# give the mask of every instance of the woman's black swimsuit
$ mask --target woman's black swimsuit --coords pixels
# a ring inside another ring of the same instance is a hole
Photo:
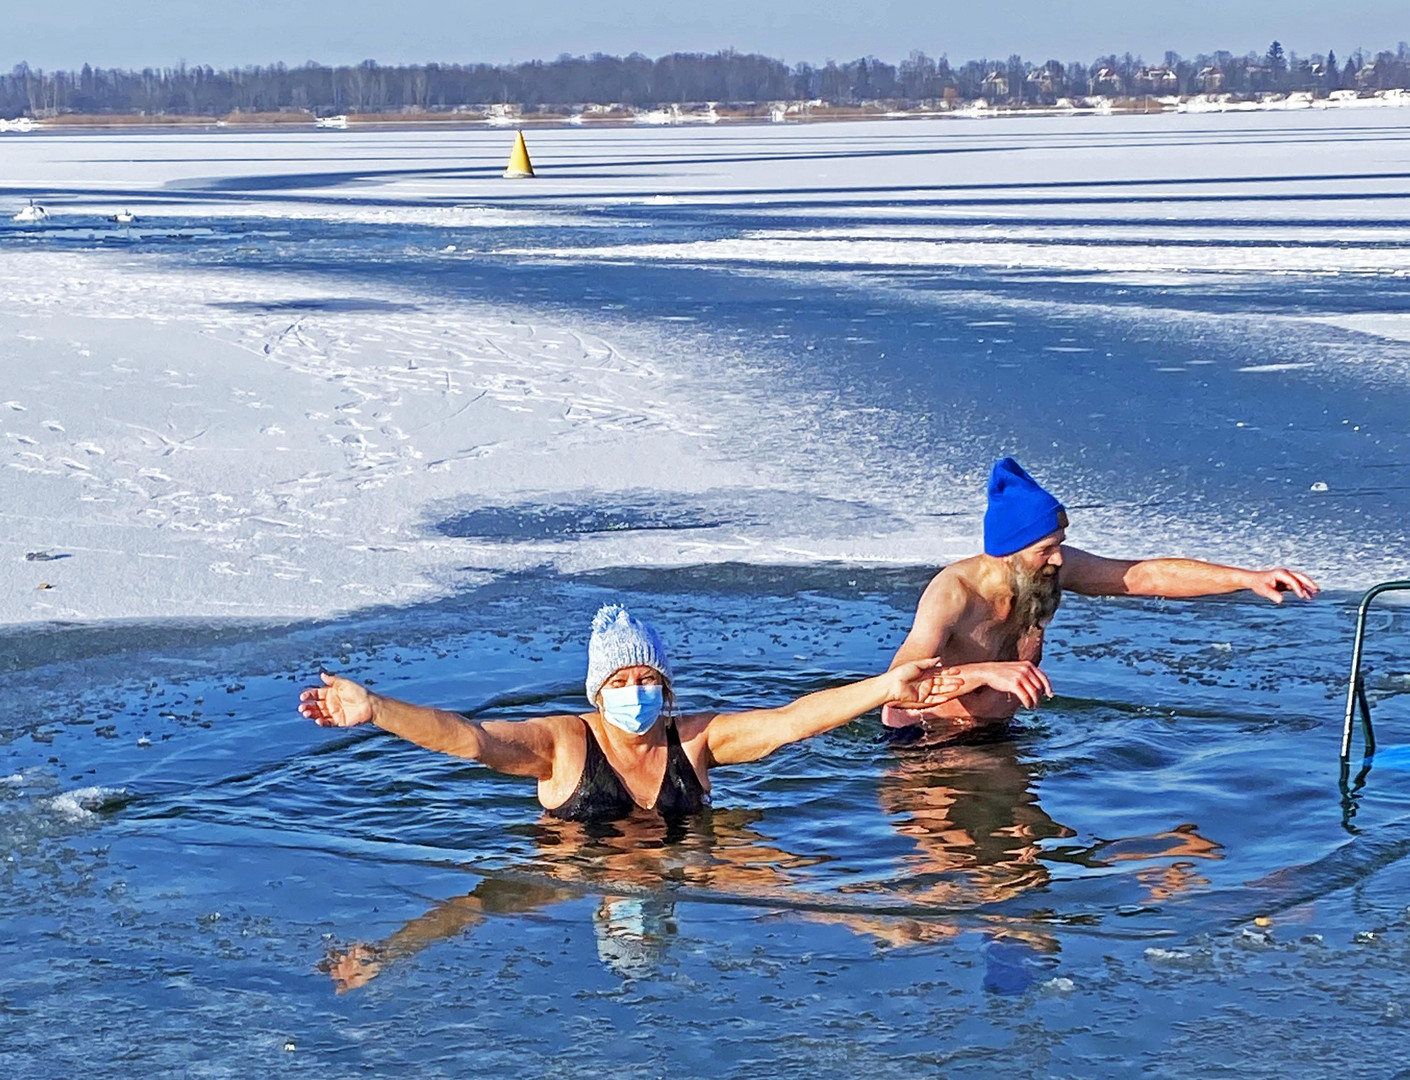
[[[638,806],[607,760],[590,727],[584,722],[586,742],[586,757],[580,781],[572,795],[561,805],[548,811],[551,816],[570,821],[612,821],[628,816]],[[708,797],[694,768],[683,748],[674,721],[666,720],[667,765],[653,810],[664,818],[673,819],[699,813],[708,803]]]

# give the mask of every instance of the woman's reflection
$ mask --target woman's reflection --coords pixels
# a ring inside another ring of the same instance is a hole
[[[439,940],[457,936],[492,915],[518,914],[560,904],[592,892],[602,897],[592,917],[599,958],[622,977],[641,977],[657,968],[676,932],[672,893],[681,890],[724,893],[743,898],[784,900],[795,872],[824,861],[822,857],[801,857],[778,848],[750,826],[763,815],[738,811],[708,811],[702,815],[669,824],[643,812],[611,823],[566,822],[544,817],[533,827],[534,859],[515,873],[485,878],[467,895],[444,901],[377,944],[360,943],[331,953],[321,966],[332,977],[339,994],[367,983],[390,961],[413,954]]]
[[[1043,908],[1011,902],[1052,890],[1057,878],[1109,873],[1123,863],[1142,863],[1128,879],[1137,886],[1132,903],[1157,903],[1209,883],[1196,869],[1198,860],[1221,858],[1220,847],[1186,823],[1149,835],[1071,844],[1078,831],[1053,819],[1039,803],[1038,770],[1024,759],[1021,739],[1003,733],[965,742],[913,743],[892,746],[878,786],[880,808],[911,846],[885,878],[864,890],[876,902],[838,911],[841,892],[826,891],[827,870],[815,871],[829,856],[792,853],[755,827],[763,813],[719,810],[670,824],[645,813],[607,824],[560,821],[546,816],[530,827],[534,850],[526,863],[501,876],[486,877],[467,895],[444,901],[376,945],[359,944],[333,954],[322,964],[340,992],[365,984],[388,962],[464,932],[489,916],[525,913],[589,895],[600,897],[592,917],[599,959],[626,979],[655,971],[677,935],[673,894],[698,892],[778,906],[811,921],[840,925],[888,947],[937,941],[982,924],[988,937],[985,986],[999,992],[1018,992],[1032,980],[1024,974],[1058,952],[1058,940],[1043,926]],[[857,885],[846,888],[846,902],[859,900]],[[904,916],[886,911],[905,906]]]

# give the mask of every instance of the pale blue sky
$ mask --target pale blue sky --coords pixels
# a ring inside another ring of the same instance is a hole
[[[896,62],[914,47],[955,60],[1020,53],[1027,59],[1089,60],[1102,53],[1131,51],[1157,61],[1168,47],[1187,55],[1223,48],[1236,52],[1263,50],[1274,37],[1302,55],[1332,48],[1343,57],[1359,45],[1374,52],[1410,38],[1410,0],[1184,0],[1166,4],[1126,0],[1024,0],[961,3],[948,0],[899,0],[848,5],[752,0],[711,0],[685,5],[635,0],[402,0],[246,0],[240,4],[207,0],[49,0],[0,0],[0,68],[22,61],[45,68],[168,66],[179,60],[223,67],[274,62],[339,64],[371,58],[383,62],[499,62],[591,53],[710,51],[729,47],[795,61],[849,60],[868,53]]]

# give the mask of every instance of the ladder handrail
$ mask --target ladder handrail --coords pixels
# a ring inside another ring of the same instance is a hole
[[[1349,679],[1340,757],[1344,764],[1349,759],[1353,720],[1358,705],[1361,712],[1367,756],[1374,753],[1375,743],[1368,700],[1366,696],[1361,671],[1366,618],[1372,601],[1382,593],[1394,591],[1410,591],[1410,580],[1399,580],[1380,583],[1366,592],[1361,600],[1358,611],[1351,668]]]

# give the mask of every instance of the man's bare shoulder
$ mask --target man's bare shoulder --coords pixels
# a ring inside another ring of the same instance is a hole
[[[933,577],[920,598],[911,628],[904,642],[893,658],[892,666],[903,662],[941,655],[952,633],[973,621],[975,591],[973,581],[975,559],[966,559],[946,566]]]
[[[921,605],[936,605],[954,609],[966,607],[978,595],[976,586],[980,563],[979,556],[974,556],[948,564],[933,577],[922,597]]]
[[[962,588],[973,592],[981,572],[982,556],[972,556],[947,564],[932,579],[930,587]]]

